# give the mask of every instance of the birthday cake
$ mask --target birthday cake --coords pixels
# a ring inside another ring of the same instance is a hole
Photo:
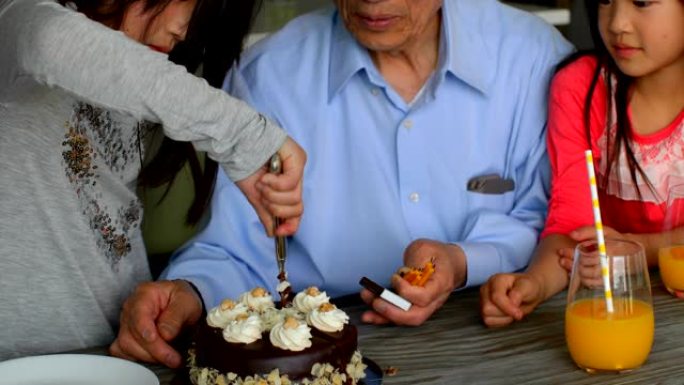
[[[284,300],[276,307],[271,295],[262,287],[243,294],[236,300],[226,299],[218,306],[210,310],[198,327],[189,354],[190,380],[194,385],[277,385],[300,384],[321,385],[325,384],[350,385],[357,384],[365,375],[361,355],[357,349],[357,329],[348,323],[348,315],[329,301],[329,297],[313,286],[296,295],[290,304]]]

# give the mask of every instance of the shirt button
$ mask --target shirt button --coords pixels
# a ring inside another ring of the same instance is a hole
[[[418,193],[414,192],[409,195],[409,200],[414,203],[415,203],[419,202],[420,198],[420,195]]]
[[[371,90],[371,94],[375,96],[379,95],[380,92],[378,88],[372,88]]]
[[[403,126],[407,129],[411,129],[413,126],[413,121],[409,119],[407,119],[403,122]]]

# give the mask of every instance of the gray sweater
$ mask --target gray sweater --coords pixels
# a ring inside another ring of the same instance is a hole
[[[0,360],[23,355],[71,350],[110,343],[115,336],[121,304],[137,283],[150,278],[141,232],[142,206],[135,194],[136,176],[140,171],[146,139],[152,135],[145,121],[162,123],[166,135],[177,140],[192,141],[198,150],[207,151],[235,181],[252,174],[283,144],[286,134],[247,106],[168,61],[167,57],[50,0],[0,0]]]

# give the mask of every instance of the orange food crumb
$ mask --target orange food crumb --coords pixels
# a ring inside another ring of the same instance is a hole
[[[398,368],[391,366],[384,368],[384,373],[388,376],[395,376],[398,372]]]
[[[419,268],[411,267],[402,267],[398,272],[400,276],[414,286],[424,286],[435,270],[434,258],[433,260],[427,262],[424,266]]]

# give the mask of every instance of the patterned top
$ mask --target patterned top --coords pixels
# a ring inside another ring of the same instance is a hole
[[[23,0],[0,2],[0,183],[0,293],[0,360],[15,356],[70,350],[110,343],[116,333],[121,303],[139,282],[151,279],[140,228],[144,210],[134,190],[146,147],[159,137],[146,120],[162,124],[165,134],[177,140],[193,141],[196,148],[209,153],[234,181],[253,173],[283,144],[285,133],[244,104],[168,61],[166,57],[50,0]]]
[[[667,126],[652,134],[644,135],[632,132],[632,149],[637,160],[654,188],[652,192],[643,177],[637,176],[639,191],[631,180],[624,147],[620,153],[618,163],[612,167],[610,174],[606,176],[606,168],[608,144],[615,136],[616,127],[614,123],[608,128],[608,87],[603,79],[598,84],[593,97],[590,117],[591,125],[592,151],[594,155],[602,217],[604,224],[621,232],[642,233],[659,232],[681,224],[666,222],[665,209],[669,189],[673,186],[684,184],[684,110]],[[552,82],[549,116],[548,148],[552,169],[552,188],[549,212],[543,236],[554,233],[565,234],[581,226],[593,225],[593,218],[587,172],[583,153],[588,147],[583,120],[584,100],[597,64],[594,57],[584,57],[561,70]],[[614,108],[609,112],[612,116],[611,122],[616,122],[616,112]],[[614,147],[611,141],[611,152]]]

